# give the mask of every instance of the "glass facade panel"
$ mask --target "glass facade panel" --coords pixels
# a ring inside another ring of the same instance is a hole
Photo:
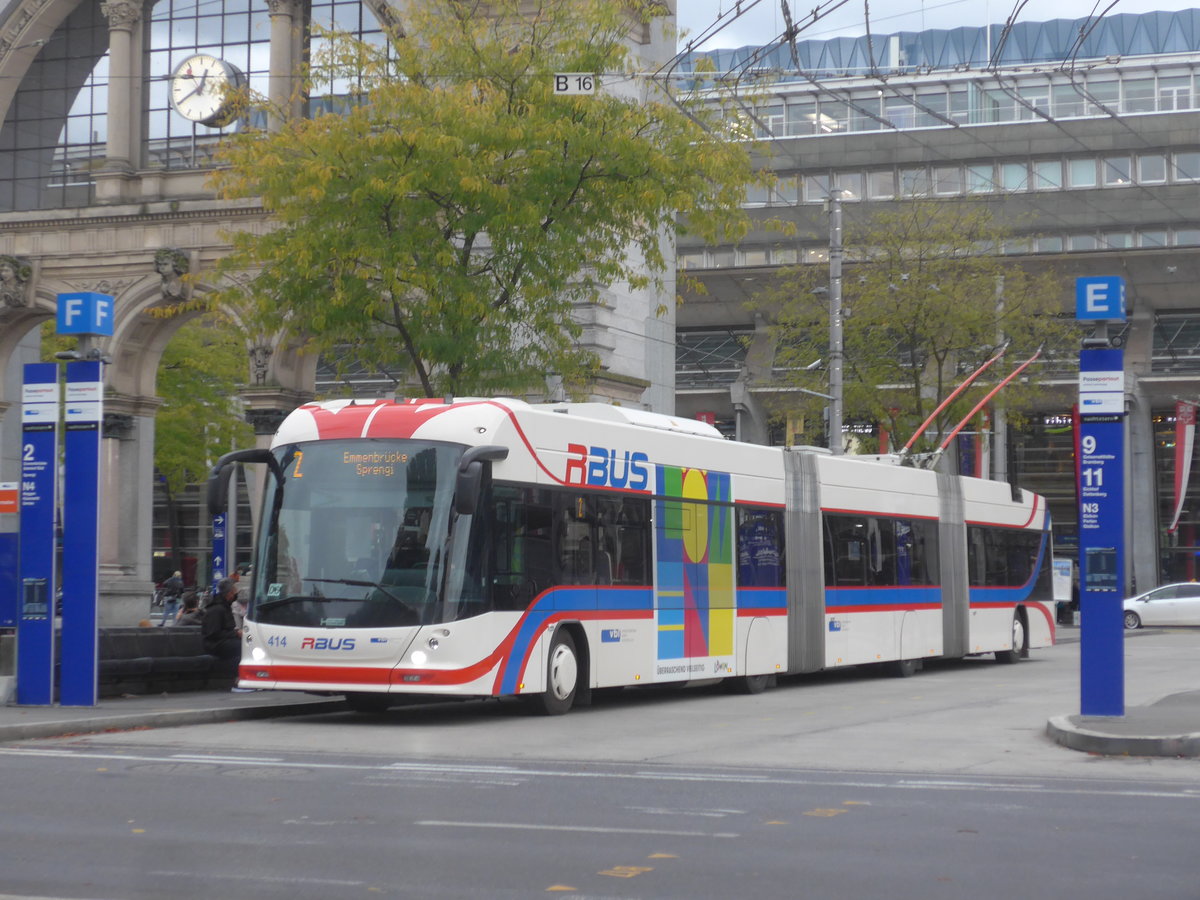
[[[863,177],[861,173],[853,172],[844,172],[835,174],[834,185],[842,191],[841,199],[845,201],[858,201],[864,199]]]
[[[892,199],[896,196],[895,173],[891,170],[878,170],[867,173],[868,195],[869,199]]]
[[[847,131],[849,122],[849,109],[845,101],[827,100],[820,101],[817,122],[817,133],[834,133]]]
[[[1107,115],[1106,109],[1117,113],[1120,96],[1120,83],[1115,79],[1095,80],[1088,79],[1085,90],[1085,115]]]
[[[1058,253],[1063,251],[1064,243],[1062,236],[1047,236],[1037,238],[1035,246],[1036,252],[1043,253]]]
[[[786,129],[788,135],[799,136],[811,135],[815,133],[816,106],[815,102],[789,102],[786,108]]]
[[[1187,76],[1168,76],[1158,78],[1158,107],[1159,111],[1183,110],[1192,108],[1192,91],[1191,78]]]
[[[879,120],[881,105],[880,100],[877,96],[854,98],[854,104],[850,110],[850,131],[869,131],[882,129],[883,125]]]
[[[900,197],[928,196],[931,187],[928,170],[924,168],[902,168],[899,172],[899,193]]]
[[[1033,190],[1060,190],[1063,186],[1063,166],[1061,160],[1041,160],[1033,162]]]
[[[990,193],[996,190],[997,186],[994,179],[994,173],[992,164],[973,164],[966,166],[966,188],[969,193]]]
[[[1123,82],[1123,95],[1122,110],[1127,113],[1154,112],[1156,105],[1156,91],[1155,80],[1152,76],[1147,78],[1128,79]]]
[[[1006,191],[1024,191],[1029,187],[1028,166],[1024,163],[1007,162],[1000,164],[1001,188]]]
[[[1182,152],[1174,154],[1172,180],[1179,182],[1186,182],[1200,180],[1200,152]]]
[[[1099,249],[1099,243],[1096,235],[1086,234],[1076,234],[1068,237],[1070,251],[1087,251]]]
[[[1061,118],[1077,117],[1085,114],[1085,102],[1083,97],[1073,85],[1069,84],[1053,85],[1051,89],[1052,110],[1054,117]]]
[[[1101,167],[1103,182],[1104,186],[1123,186],[1132,183],[1131,170],[1131,159],[1127,156],[1111,156],[1102,158]]]
[[[948,112],[948,104],[947,95],[944,88],[935,92],[926,90],[919,91],[916,96],[917,110],[917,127],[930,127],[943,125]]]
[[[1068,162],[1069,186],[1073,188],[1082,188],[1095,187],[1097,183],[1097,161],[1091,157],[1082,159],[1073,159]]]
[[[829,197],[830,183],[830,178],[828,174],[804,176],[804,198],[805,202],[813,203],[822,202]]]
[[[1163,247],[1167,245],[1168,236],[1168,232],[1165,230],[1143,230],[1138,232],[1137,237],[1137,246],[1145,248],[1152,248]]]
[[[944,195],[957,195],[963,193],[964,187],[962,169],[958,166],[935,166],[933,170],[933,188],[935,194]]]
[[[1166,181],[1167,175],[1167,165],[1166,156],[1161,154],[1145,154],[1138,157],[1138,182],[1142,184],[1161,183]]]

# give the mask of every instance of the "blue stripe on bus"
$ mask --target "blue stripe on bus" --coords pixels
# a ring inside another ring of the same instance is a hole
[[[516,693],[523,665],[532,645],[541,635],[549,618],[563,611],[596,612],[615,612],[648,611],[653,610],[653,590],[649,588],[565,587],[547,591],[535,600],[522,620],[503,665],[500,693],[505,694]]]
[[[759,609],[770,610],[785,610],[787,606],[787,596],[785,588],[767,588],[739,589],[736,594],[738,611]]]
[[[914,607],[935,605],[941,607],[942,599],[940,587],[924,585],[904,587],[887,586],[873,587],[845,587],[825,589],[825,604],[827,612],[844,610],[851,607],[868,611],[873,607]]]

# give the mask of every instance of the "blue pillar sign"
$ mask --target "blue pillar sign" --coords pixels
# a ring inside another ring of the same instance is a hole
[[[224,515],[218,514],[213,517],[212,526],[212,582],[214,587],[219,580],[225,577],[227,564],[226,553],[226,519]]]
[[[16,697],[18,705],[51,705],[53,700],[55,599],[55,529],[59,400],[58,367],[55,363],[36,363],[24,365],[20,499],[20,531],[17,639],[17,680]]]
[[[69,362],[66,367],[66,397],[64,407],[63,568],[63,609],[62,613],[60,703],[65,706],[95,706],[97,701],[98,663],[98,553],[100,457],[103,396],[102,369],[99,360]]]
[[[1123,630],[1125,498],[1123,350],[1117,349],[1083,349],[1080,354],[1079,514],[1081,635],[1081,715],[1124,716]]]

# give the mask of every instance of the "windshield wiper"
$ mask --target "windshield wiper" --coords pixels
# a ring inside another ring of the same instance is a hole
[[[419,616],[419,611],[412,605],[390,590],[384,585],[378,582],[367,580],[339,578],[305,578],[301,580],[324,583],[330,583],[373,588],[381,592],[400,606]]]
[[[299,601],[313,601],[321,603],[344,599],[345,598],[329,597],[318,594],[309,595],[299,594],[294,594],[287,596],[267,599],[256,604],[257,609],[267,609],[288,604]]]

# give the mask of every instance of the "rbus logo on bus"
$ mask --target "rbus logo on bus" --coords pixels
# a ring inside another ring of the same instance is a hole
[[[302,639],[301,649],[326,650],[334,650],[351,651],[355,649],[355,638],[333,638],[321,637],[319,638],[307,637]]]
[[[568,457],[564,482],[569,484],[647,490],[649,485],[648,454],[638,451],[623,451],[623,458],[618,457],[619,451],[594,446],[590,449],[580,444],[567,444]]]

